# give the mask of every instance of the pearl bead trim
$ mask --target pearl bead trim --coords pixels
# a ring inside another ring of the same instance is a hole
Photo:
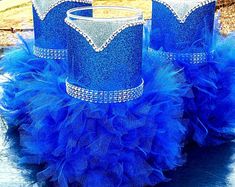
[[[144,80],[142,80],[141,84],[138,86],[134,88],[124,90],[106,91],[91,90],[73,85],[71,84],[66,80],[66,91],[68,94],[69,95],[73,97],[84,101],[96,103],[118,103],[130,101],[138,98],[143,94],[144,86]]]
[[[55,59],[62,60],[67,59],[67,50],[65,49],[52,49],[40,48],[36,46],[33,46],[33,54],[38,57],[40,58],[51,59]]]
[[[100,52],[104,50],[112,41],[116,36],[124,30],[129,27],[131,27],[139,25],[143,25],[145,23],[144,20],[137,20],[130,23],[127,23],[125,24],[117,30],[113,32],[111,36],[107,39],[101,47],[97,47],[93,41],[87,34],[77,27],[75,27],[77,26],[68,19],[70,18],[66,18],[65,20],[66,24],[67,24],[72,28],[74,29],[82,35],[92,47],[96,52]]]
[[[47,7],[45,10],[41,11],[38,5],[37,6],[38,2],[36,0],[32,0],[32,3],[38,15],[41,20],[44,20],[47,14],[54,8],[60,4],[66,2],[72,2],[83,3],[92,4],[93,1],[91,0],[59,0],[56,2]]]
[[[163,0],[152,0],[154,1],[162,4],[168,8],[174,15],[180,23],[184,23],[187,19],[189,15],[197,9],[211,3],[216,2],[216,0],[207,0],[200,2],[195,6],[190,9],[187,12],[183,17],[181,17],[178,15],[176,10],[169,4]]]

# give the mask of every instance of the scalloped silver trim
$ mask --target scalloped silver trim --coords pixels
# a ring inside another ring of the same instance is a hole
[[[144,81],[142,78],[142,81],[140,85],[134,88],[123,90],[108,91],[104,91],[92,90],[76,86],[72,84],[70,84],[66,79],[66,91],[68,94],[69,95],[77,99],[78,99],[89,102],[98,103],[118,103],[130,101],[138,98],[143,94],[144,88]]]
[[[67,50],[65,49],[53,49],[41,48],[34,45],[33,48],[33,54],[38,57],[41,58],[49,59],[53,59],[62,60],[67,59]]]
[[[83,3],[92,4],[93,0],[59,0],[56,2],[52,4],[45,10],[41,12],[39,6],[38,8],[37,4],[35,0],[32,0],[33,7],[34,7],[38,15],[41,20],[44,20],[48,13],[54,8],[60,4],[66,2],[72,2]]]
[[[204,52],[198,53],[176,53],[160,51],[157,51],[157,55],[162,59],[172,61],[178,61],[187,62],[191,64],[201,64],[205,63],[209,60],[213,58],[213,52],[209,53],[202,53]]]
[[[216,0],[205,0],[201,2],[198,2],[198,4],[194,6],[193,6],[182,16],[179,15],[173,6],[172,6],[168,3],[163,0],[152,0],[154,1],[162,4],[168,8],[170,10],[180,23],[184,23],[187,19],[189,15],[197,9],[211,3],[216,2]],[[174,0],[171,1],[174,2]]]
[[[80,29],[73,23],[70,20],[69,22],[69,18],[65,18],[65,23],[69,25],[70,27],[74,29],[82,35],[92,47],[96,52],[100,52],[104,50],[112,41],[117,35],[127,28],[135,26],[144,24],[146,22],[143,20],[139,20],[131,22],[125,24],[117,30],[113,32],[111,36],[105,41],[101,47],[96,46],[93,40],[84,32]]]

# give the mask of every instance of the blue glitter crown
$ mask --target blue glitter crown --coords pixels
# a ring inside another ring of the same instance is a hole
[[[142,13],[134,9],[119,7],[85,7],[87,8],[73,9],[68,11],[68,15],[65,21],[70,27],[68,35],[68,54],[69,72],[66,84],[68,94],[76,98],[90,102],[103,103],[112,103],[123,102],[135,99],[142,95],[143,91],[143,82],[141,74],[143,33],[143,18]],[[110,8],[110,13],[117,9],[121,11],[131,11],[139,14],[132,17],[104,19],[95,16],[98,10],[107,10],[108,13]],[[89,17],[84,15],[85,11],[87,15],[92,15]]]
[[[168,0],[153,0],[152,9],[152,25],[150,46],[158,51],[161,56],[165,58],[165,57],[171,60],[184,60],[191,63],[199,63],[206,62],[211,56],[211,47],[213,35],[214,21],[215,8],[216,4],[216,0],[196,0],[190,1]]]
[[[91,4],[93,0],[33,0],[33,11],[35,39],[35,43],[33,51],[35,55],[41,58],[54,59],[67,59],[67,32],[68,26],[64,23],[64,19],[66,16],[66,12],[70,9],[75,7],[86,6]]]

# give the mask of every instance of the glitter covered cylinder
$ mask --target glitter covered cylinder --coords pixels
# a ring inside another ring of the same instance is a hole
[[[73,9],[68,11],[66,20],[65,21],[70,27],[68,35],[68,54],[69,72],[67,82],[67,92],[74,97],[91,102],[106,103],[125,102],[139,97],[143,91],[143,81],[141,75],[143,32],[143,17],[141,11],[134,9],[119,7],[85,7],[87,8]],[[90,16],[83,16],[85,15],[92,15]]]
[[[55,59],[63,59],[67,58],[67,37],[66,33],[68,28],[64,21],[66,14],[67,10],[71,9],[71,8],[90,5],[92,2],[92,0],[33,0],[33,14],[35,33],[35,43],[33,52],[37,56],[42,58]]]
[[[213,27],[216,2],[215,0],[182,0],[184,1],[176,0],[153,0],[152,7],[152,21],[151,38],[150,45],[152,48],[157,50],[161,49],[163,55],[164,55],[172,60],[178,59],[181,60],[186,60],[193,63],[198,63],[209,58],[212,43],[213,33]]]

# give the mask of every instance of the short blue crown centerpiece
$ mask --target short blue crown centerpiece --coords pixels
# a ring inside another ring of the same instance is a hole
[[[68,78],[66,83],[67,93],[72,96],[81,100],[98,103],[111,103],[124,102],[135,99],[141,96],[143,92],[143,86],[144,82],[141,75],[142,55],[143,31],[143,16],[141,11],[135,9],[120,7],[87,7],[72,9],[67,12],[67,17],[65,21],[70,27],[68,35],[68,57],[69,69]]]
[[[187,0],[183,1],[177,0],[153,0],[152,9],[152,20],[151,39],[150,44],[151,48],[158,50],[159,55],[172,61],[178,60],[196,64],[205,62],[212,57],[211,47],[212,45],[214,22],[214,17],[216,4],[216,0]]]
[[[66,34],[67,30],[67,26],[64,22],[64,18],[66,17],[66,12],[70,9],[75,7],[86,6],[91,4],[93,0],[32,0],[33,6],[33,11],[35,39],[35,43],[33,51],[34,55],[41,58],[54,59],[66,59],[67,55],[67,38]]]

